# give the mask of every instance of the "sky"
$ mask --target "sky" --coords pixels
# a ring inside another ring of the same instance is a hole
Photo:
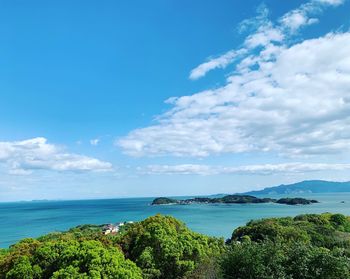
[[[41,199],[81,199],[156,196],[200,195],[220,193],[234,193],[311,179],[350,181],[350,1],[342,0],[277,1],[273,0],[219,1],[210,0],[92,1],[0,0],[0,201],[11,201]]]

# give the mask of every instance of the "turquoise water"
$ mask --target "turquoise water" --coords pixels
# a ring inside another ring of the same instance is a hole
[[[19,202],[7,203],[0,203],[0,247],[7,247],[23,238],[30,237],[36,237],[50,232],[66,230],[80,224],[95,224],[112,223],[122,221],[138,221],[158,213],[171,215],[183,221],[193,230],[204,234],[228,238],[234,229],[252,219],[268,217],[293,216],[304,213],[315,213],[332,212],[350,215],[350,193],[328,193],[326,194],[304,194],[303,197],[317,199],[321,203],[303,206],[292,206],[276,204],[233,204],[229,205],[221,204],[173,205],[150,206],[151,198],[114,199],[104,200],[58,201]]]

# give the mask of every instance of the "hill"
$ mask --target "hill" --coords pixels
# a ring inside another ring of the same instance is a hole
[[[309,181],[304,181],[292,184],[286,185],[283,184],[278,186],[265,188],[262,190],[250,191],[243,194],[256,195],[260,195],[283,194],[291,194],[314,193],[319,193],[342,192],[350,192],[350,182],[335,182],[319,180],[307,180]]]

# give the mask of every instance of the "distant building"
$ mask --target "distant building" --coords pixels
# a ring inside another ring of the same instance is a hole
[[[109,224],[105,226],[104,225],[103,232],[106,235],[112,233],[117,233],[119,230],[119,226],[117,225]]]
[[[116,224],[108,224],[104,226],[102,231],[105,235],[113,233],[118,233],[120,228],[121,227],[127,224],[132,224],[133,222],[134,221],[129,221],[127,222],[123,222]]]

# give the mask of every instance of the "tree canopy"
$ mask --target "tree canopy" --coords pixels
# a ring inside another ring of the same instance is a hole
[[[39,278],[89,278],[93,279],[102,278],[113,278],[117,279],[138,278],[142,278],[141,271],[132,261],[125,259],[123,254],[119,249],[112,247],[105,248],[100,242],[93,240],[78,241],[76,240],[58,240],[41,242],[31,239],[22,241],[10,248],[7,254],[3,256],[0,262],[0,278],[22,279]]]
[[[156,215],[136,224],[130,229],[127,232],[122,239],[121,245],[128,258],[136,262],[138,266],[142,268],[145,278],[182,278],[192,272],[202,263],[210,258],[219,256],[224,249],[224,240],[205,236],[194,232],[190,230],[181,222],[172,217],[166,216]]]
[[[90,225],[81,225],[66,232],[49,234],[35,239],[25,239],[7,249],[0,249],[0,279],[32,279],[47,278],[96,279],[101,278],[136,279],[140,278],[153,279],[291,279],[350,279],[350,218],[340,214],[326,213],[321,215],[309,214],[283,218],[273,218],[251,221],[233,231],[232,236],[225,244],[223,239],[207,236],[191,231],[184,223],[170,216],[155,215],[135,224],[129,224],[116,234],[103,235],[102,226]]]

